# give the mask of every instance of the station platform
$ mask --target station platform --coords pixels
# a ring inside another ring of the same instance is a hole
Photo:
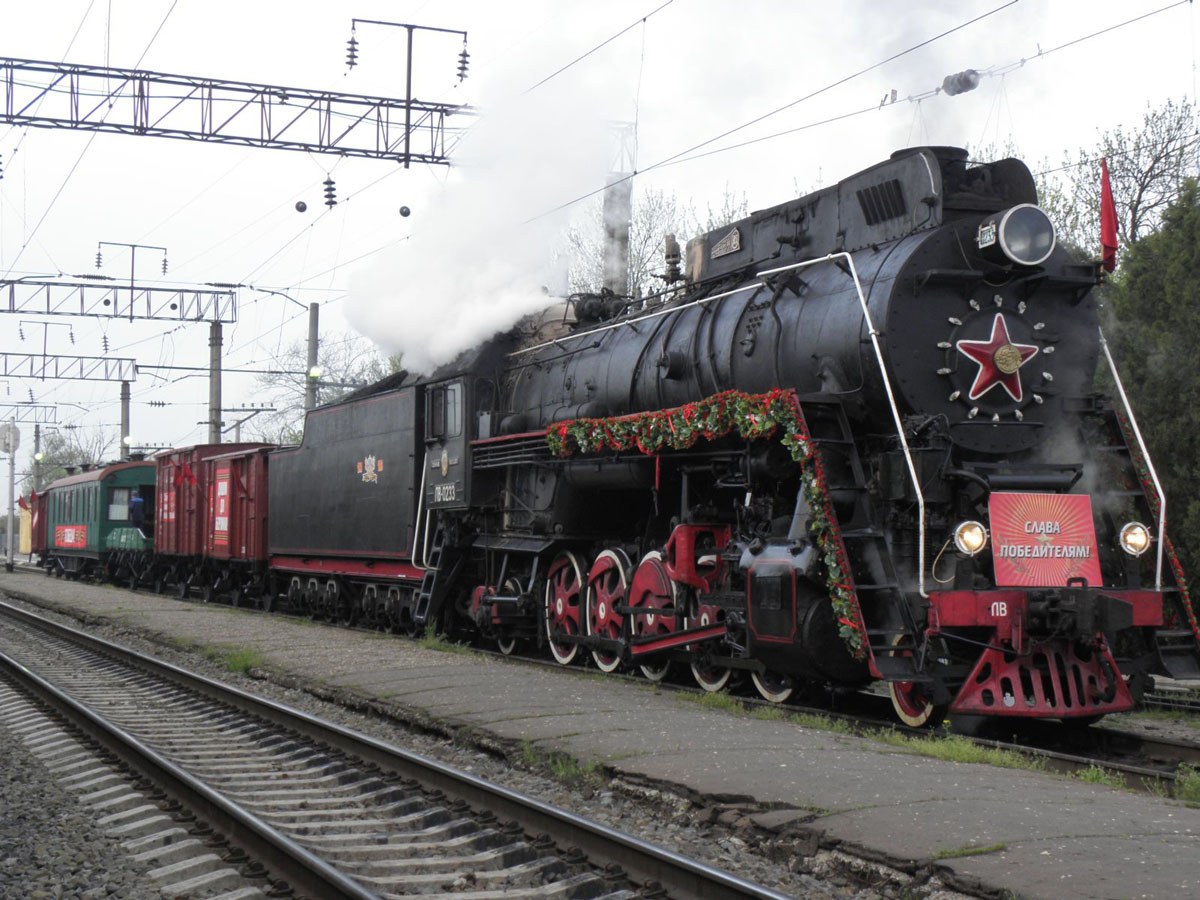
[[[813,849],[834,846],[907,871],[936,862],[955,889],[984,896],[1073,900],[1077,898],[1176,898],[1200,896],[1200,810],[1177,802],[1044,773],[939,761],[871,740],[701,705],[677,693],[644,683],[603,677],[593,669],[553,670],[470,654],[443,652],[403,639],[316,625],[301,620],[51,579],[21,570],[0,576],[0,591],[51,608],[98,617],[179,643],[255,649],[285,683],[337,689],[393,706],[400,717],[463,731],[505,746],[532,740],[542,751],[557,751],[659,784],[687,796],[754,799],[765,810],[755,818],[762,827],[810,836]]]

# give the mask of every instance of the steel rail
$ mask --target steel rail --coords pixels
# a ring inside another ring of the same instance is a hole
[[[202,818],[233,843],[243,848],[273,873],[304,893],[323,898],[347,898],[351,900],[378,900],[379,895],[366,889],[253,815],[163,757],[124,730],[100,716],[6,654],[0,651],[0,672],[5,672],[22,688],[51,707],[55,712],[114,754],[123,762]]]
[[[617,864],[634,882],[657,882],[670,896],[700,900],[788,900],[787,896],[567,811],[387,743],[107,641],[1,602],[0,612],[181,685],[204,696],[374,764],[401,777],[415,779],[427,788],[439,790],[451,798],[515,821],[529,834],[548,833],[560,847],[578,847],[594,865]],[[317,892],[316,896],[341,896]],[[367,893],[353,896],[374,897]]]

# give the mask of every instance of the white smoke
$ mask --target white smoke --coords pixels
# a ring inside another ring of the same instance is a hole
[[[601,104],[582,94],[579,83],[561,77],[532,92],[489,104],[453,157],[456,169],[442,191],[427,201],[430,208],[413,218],[412,235],[391,255],[351,278],[346,316],[354,327],[391,353],[400,353],[406,370],[426,374],[472,346],[512,326],[521,317],[546,307],[552,300],[543,287],[564,284],[563,239],[573,208],[551,211],[570,200],[602,187],[613,158],[613,141]]]

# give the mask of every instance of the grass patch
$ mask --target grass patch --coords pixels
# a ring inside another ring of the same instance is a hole
[[[475,655],[475,651],[465,644],[454,642],[450,640],[443,634],[431,629],[422,634],[416,641],[417,645],[426,649],[449,653]]]
[[[939,737],[910,736],[896,731],[880,731],[868,736],[887,744],[912,753],[946,761],[966,763],[980,763],[1005,768],[1038,771],[1045,770],[1045,763],[1041,760],[1025,756],[1013,751],[978,745],[966,738],[958,735]]]
[[[205,648],[204,655],[206,659],[220,663],[228,671],[234,673],[246,673],[252,668],[265,666],[267,658],[255,648],[216,645]]]
[[[810,713],[789,714],[788,720],[794,724],[805,727],[849,735],[854,733],[853,725],[845,719],[837,719],[826,715]]]
[[[1001,852],[1007,849],[1005,842],[998,842],[993,844],[980,846],[968,843],[957,848],[942,848],[935,851],[932,855],[932,859],[937,860],[951,859]]]
[[[1093,764],[1087,768],[1072,774],[1072,777],[1085,783],[1098,784],[1116,788],[1122,788],[1126,786],[1123,776],[1109,771],[1100,766]]]
[[[600,763],[596,760],[579,760],[569,755],[561,753],[542,754],[529,738],[521,741],[520,761],[530,768],[544,771],[557,780],[572,785],[589,782],[598,784]]]
[[[1200,717],[1194,713],[1181,710],[1153,709],[1151,710],[1141,710],[1125,714],[1133,720],[1160,723],[1181,724],[1191,728],[1200,728]]]
[[[1200,770],[1192,766],[1181,766],[1177,772],[1175,786],[1175,795],[1177,799],[1193,806],[1200,805]]]

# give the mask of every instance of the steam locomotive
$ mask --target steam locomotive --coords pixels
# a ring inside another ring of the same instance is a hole
[[[196,551],[123,559],[115,573],[141,584],[252,598],[348,622],[473,636],[511,654],[519,645],[544,648],[563,666],[589,658],[602,672],[633,666],[653,680],[680,664],[708,691],[747,675],[763,698],[781,703],[798,689],[886,682],[898,717],[913,726],[939,721],[946,712],[1088,721],[1133,707],[1155,675],[1200,678],[1200,633],[1165,526],[1165,501],[1114,367],[1117,402],[1091,389],[1104,344],[1092,291],[1101,269],[1058,246],[1027,166],[1014,158],[971,166],[963,149],[924,147],[904,151],[839,183],[677,245],[668,236],[664,291],[649,299],[583,294],[466,353],[429,377],[396,375],[308,414],[302,444],[285,448],[194,448],[158,457],[155,529],[190,508],[205,520]]]

